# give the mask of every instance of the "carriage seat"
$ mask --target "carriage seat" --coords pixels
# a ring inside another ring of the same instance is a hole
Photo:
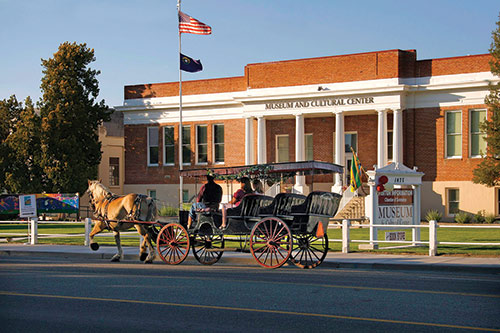
[[[250,194],[243,197],[241,203],[236,207],[227,209],[227,233],[248,233],[256,222],[258,222],[261,218],[259,215],[260,208],[272,204],[273,198],[269,196],[256,194]]]
[[[333,217],[336,213],[342,196],[340,194],[320,191],[315,191],[310,193],[302,204],[294,206],[292,206],[290,216],[292,219],[290,227],[295,230],[311,233],[315,229],[317,224],[321,222],[325,231],[328,227],[329,219]]]
[[[306,200],[306,196],[300,194],[286,193],[278,193],[274,198],[271,204],[267,206],[261,207],[259,211],[259,216],[264,217],[275,216],[277,217],[290,215],[292,206],[300,205]]]

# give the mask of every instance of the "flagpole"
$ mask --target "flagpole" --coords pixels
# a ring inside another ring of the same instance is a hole
[[[183,135],[182,130],[182,72],[180,68],[180,64],[181,44],[181,33],[179,27],[179,53],[178,57],[179,61],[179,67],[178,65],[179,71],[179,132],[178,136],[179,146],[179,209],[182,210],[183,206],[183,177],[181,176],[181,172],[183,169],[183,160],[182,137]],[[181,5],[181,0],[177,0],[178,17],[179,17]]]

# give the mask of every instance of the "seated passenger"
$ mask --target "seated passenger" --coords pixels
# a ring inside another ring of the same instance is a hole
[[[197,196],[197,202],[192,205],[189,212],[188,222],[187,227],[191,228],[192,223],[196,218],[196,210],[203,209],[207,208],[218,209],[220,203],[222,199],[222,187],[214,182],[214,176],[206,175],[207,183],[202,186]]]
[[[236,207],[240,204],[242,199],[245,195],[254,193],[251,185],[250,180],[248,177],[242,177],[240,180],[240,189],[237,190],[233,195],[233,197],[229,203],[225,204],[222,205],[222,224],[220,228],[223,229],[226,227],[226,219],[227,209],[230,208]]]
[[[252,182],[253,189],[255,194],[264,194],[264,192],[262,182],[258,179],[254,179]]]

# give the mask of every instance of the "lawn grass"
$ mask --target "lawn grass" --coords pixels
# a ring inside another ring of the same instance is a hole
[[[84,224],[40,223],[38,227],[39,236],[38,244],[77,245],[84,245]],[[437,229],[438,242],[453,242],[496,243],[500,242],[500,229],[488,228],[447,228],[441,227]],[[369,228],[351,228],[350,233],[350,252],[364,252],[398,254],[411,254],[428,255],[428,246],[393,249],[361,250],[357,249],[360,243],[353,242],[353,240],[369,240]],[[438,245],[438,255],[491,256],[500,256],[500,246],[454,245]],[[19,237],[25,235],[25,239],[15,240],[13,242],[25,243],[29,227],[25,224],[0,224],[0,239]],[[122,246],[139,246],[139,238],[134,228],[131,233],[121,235]],[[115,246],[112,232],[104,232],[96,236],[96,240],[102,245]],[[330,240],[343,238],[341,228],[328,230],[328,236]],[[330,251],[341,252],[341,241],[330,242]],[[428,228],[421,228],[421,241],[428,241]],[[225,247],[240,248],[239,243],[227,239]],[[378,240],[384,240],[386,230],[378,230]],[[385,243],[381,242],[378,247],[396,246],[405,244]],[[43,235],[56,235],[58,234],[71,235],[52,238],[47,238]],[[412,234],[411,230],[405,230],[407,240],[411,240]],[[70,236],[79,234],[83,236]]]

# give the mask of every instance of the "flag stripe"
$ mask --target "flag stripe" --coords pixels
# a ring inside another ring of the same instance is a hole
[[[188,33],[204,35],[208,35],[212,33],[211,27],[199,21],[180,11],[179,12],[179,33]]]

